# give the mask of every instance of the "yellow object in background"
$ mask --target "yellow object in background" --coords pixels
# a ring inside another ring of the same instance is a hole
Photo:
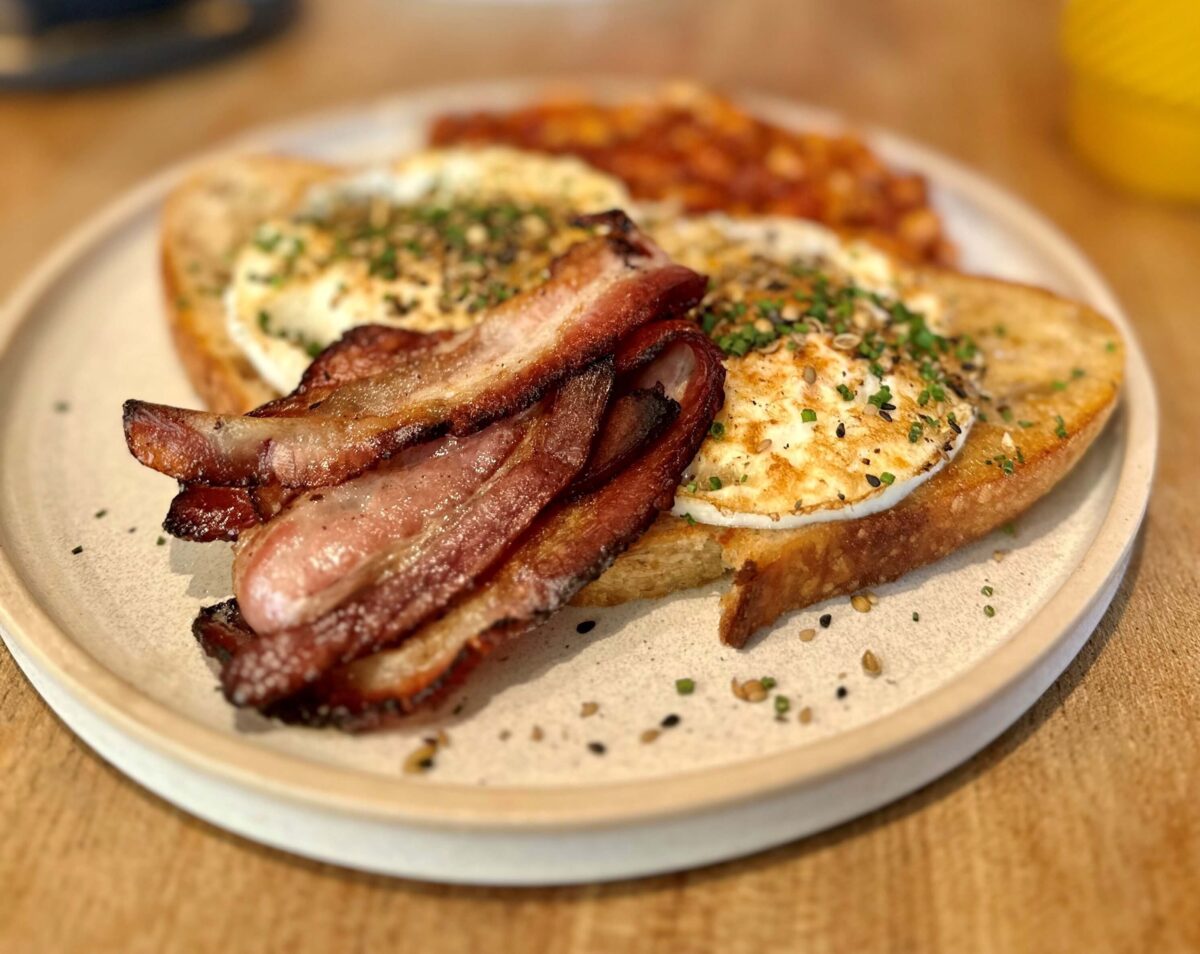
[[[1069,113],[1070,136],[1079,152],[1111,179],[1142,193],[1167,198],[1200,200],[1200,0],[1069,0],[1063,19],[1063,45],[1072,73]]]

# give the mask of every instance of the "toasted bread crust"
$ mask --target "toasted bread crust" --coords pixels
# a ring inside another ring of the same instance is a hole
[[[1122,374],[1123,354],[1117,329],[1093,310],[1036,288],[945,272],[927,272],[922,276],[950,305],[956,330],[974,335],[988,356],[987,387],[993,399],[954,461],[893,508],[859,520],[827,522],[787,531],[732,529],[692,525],[665,515],[606,575],[580,594],[579,601],[588,605],[610,605],[631,598],[657,597],[681,588],[709,583],[731,568],[734,581],[721,601],[720,639],[739,647],[757,630],[774,622],[781,614],[833,596],[892,580],[912,569],[938,559],[1013,519],[1052,488],[1072,467],[1102,429],[1115,406]],[[1008,476],[993,457],[1016,458],[1016,450],[1004,447],[1006,431],[1025,459]]]
[[[250,238],[260,221],[290,211],[308,187],[337,172],[336,167],[286,157],[259,156],[219,160],[195,173],[170,194],[162,211],[161,270],[169,322],[175,346],[190,382],[209,409],[226,413],[242,413],[276,396],[228,337],[222,292],[229,279],[229,255]]]
[[[1124,358],[1118,331],[1091,309],[1036,288],[931,269],[920,277],[947,300],[955,330],[975,337],[989,358],[986,385],[993,399],[955,460],[892,509],[859,520],[827,522],[793,530],[750,530],[691,525],[666,514],[599,579],[579,593],[578,604],[600,606],[657,597],[718,580],[733,570],[733,580],[721,603],[720,638],[735,647],[788,611],[889,580],[942,557],[1016,517],[1063,478],[1103,428],[1117,401]],[[228,258],[263,219],[289,211],[308,187],[338,172],[337,168],[278,156],[226,159],[202,170],[173,191],[163,212],[162,271],[172,334],[189,379],[210,410],[241,413],[275,396],[228,337],[220,291],[228,280]],[[1018,456],[1004,441],[1006,431],[1025,459],[1008,476],[992,458]]]

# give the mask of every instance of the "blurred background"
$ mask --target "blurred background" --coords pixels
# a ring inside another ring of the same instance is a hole
[[[1125,234],[1143,217],[1171,230],[1195,219],[1122,190],[1195,199],[1199,191],[1200,137],[1200,4],[1194,0],[836,0],[185,0],[0,0],[0,293],[8,290],[55,238],[120,191],[164,166],[260,124],[361,102],[430,84],[514,75],[572,79],[594,74],[695,79],[729,93],[746,88],[781,94],[844,113],[852,122],[888,126],[981,168],[1039,206],[1084,243],[1104,226]],[[1119,249],[1100,241],[1088,249],[1106,269]]]

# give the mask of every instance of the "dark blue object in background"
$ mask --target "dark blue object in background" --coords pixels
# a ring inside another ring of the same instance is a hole
[[[43,89],[75,87],[125,80],[193,65],[234,51],[277,32],[289,23],[298,8],[298,0],[0,0],[0,89]]]

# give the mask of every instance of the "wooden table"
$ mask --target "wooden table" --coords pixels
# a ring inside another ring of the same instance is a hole
[[[96,91],[0,98],[0,293],[8,290],[66,229],[161,166],[252,125],[444,79],[582,71],[660,73],[784,93],[897,129],[963,159],[1021,194],[1065,229],[1107,274],[1133,317],[1158,376],[1163,412],[1163,452],[1147,525],[1124,585],[1096,633],[1070,669],[1018,724],[968,764],[904,801],[836,830],[744,861],[635,883],[548,890],[480,890],[440,887],[351,873],[256,847],[182,814],[120,776],[76,740],[39,699],[5,654],[0,662],[0,947],[4,951],[367,950],[524,952],[637,951],[1167,951],[1200,950],[1200,728],[1196,686],[1200,663],[1200,479],[1200,213],[1118,194],[1096,178],[1066,148],[1062,128],[1063,75],[1056,52],[1055,3],[1023,2],[706,2],[612,3],[568,13],[555,9],[358,0],[311,5],[298,27],[272,45],[215,66],[152,81]]]

